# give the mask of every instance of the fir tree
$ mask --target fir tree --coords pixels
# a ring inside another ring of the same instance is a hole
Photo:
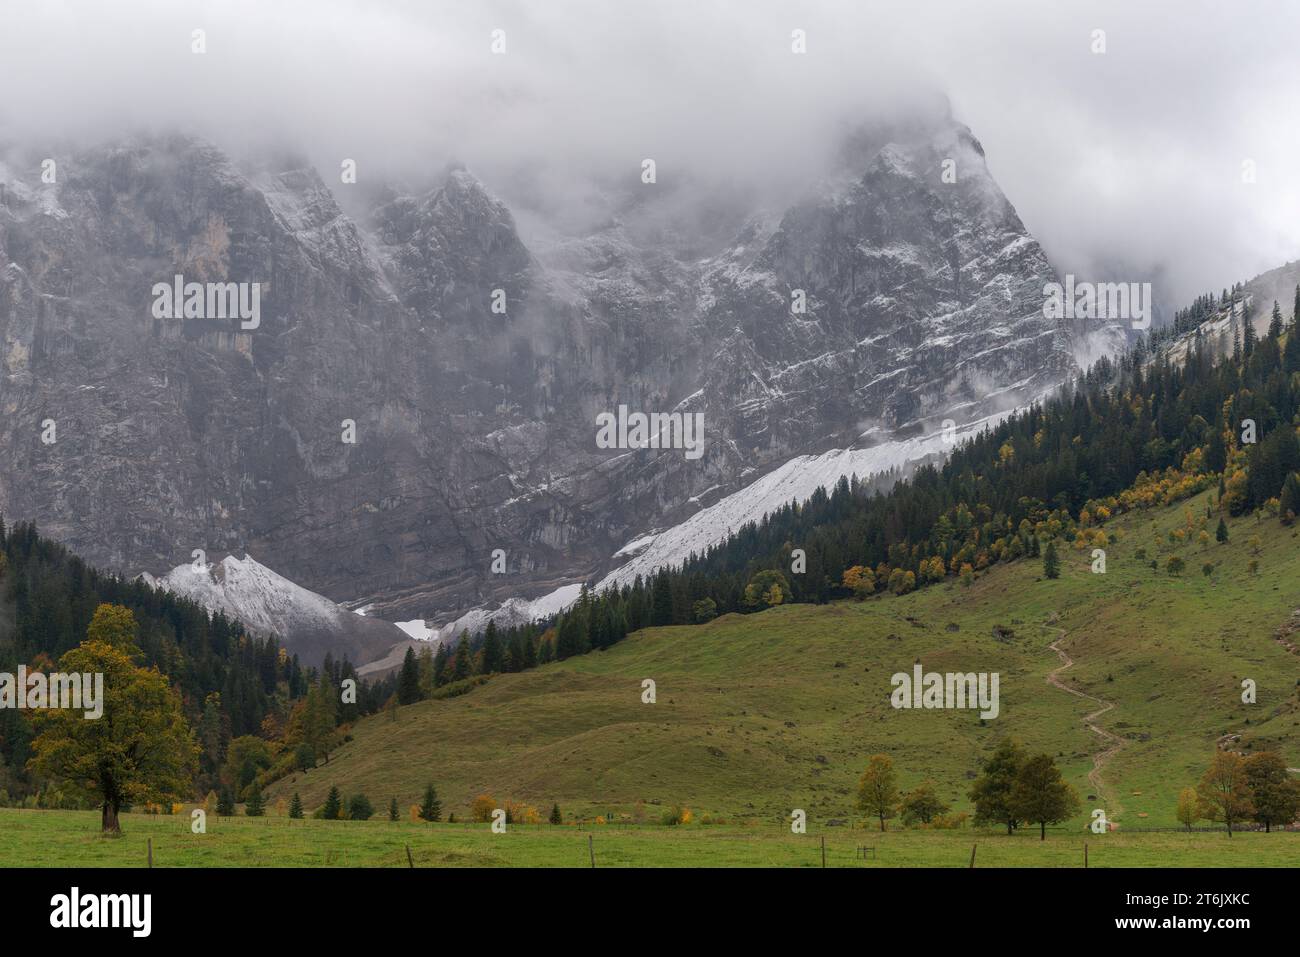
[[[504,659],[502,646],[495,621],[490,620],[485,631],[484,641],[482,647],[482,664],[480,670],[482,674],[494,674],[504,671]]]
[[[653,591],[652,615],[651,624],[657,626],[673,624],[671,587],[667,570],[661,570],[655,577]]]
[[[1275,341],[1281,338],[1283,330],[1283,323],[1282,316],[1278,302],[1275,300],[1273,306],[1268,329],[1268,336]]]
[[[245,802],[245,816],[252,817],[257,817],[264,816],[265,812],[265,803],[259,787],[255,782],[251,787]]]
[[[1045,577],[1049,579],[1058,579],[1060,574],[1058,557],[1055,544],[1055,539],[1051,539],[1048,543],[1047,547],[1043,554],[1043,569]]]
[[[235,811],[235,803],[233,795],[228,786],[223,786],[220,791],[217,803],[217,815],[224,817],[228,817],[234,815]]]
[[[296,791],[293,795],[289,808],[289,817],[292,819],[299,819],[303,818],[303,805],[299,794]]]
[[[473,674],[473,668],[468,636],[462,632],[452,663],[452,680],[462,680],[469,677]]]
[[[420,700],[419,675],[419,669],[413,649],[408,647],[405,654],[398,681],[398,703],[404,705],[411,704]]]
[[[428,822],[437,822],[441,820],[442,809],[433,784],[429,784],[426,788],[423,801],[419,810],[419,817]]]
[[[1229,532],[1224,520],[1221,516],[1216,531],[1216,540],[1220,543],[1226,543],[1229,539]]]
[[[339,818],[342,807],[339,789],[335,786],[331,786],[324,806],[322,815],[325,820],[334,820]]]
[[[396,822],[400,819],[399,806],[396,797],[393,797],[390,802],[388,814],[388,818],[390,822]]]
[[[1297,297],[1297,311],[1294,315],[1287,334],[1287,339],[1282,354],[1282,369],[1288,374],[1300,371],[1300,295]]]
[[[435,686],[442,686],[450,680],[450,654],[446,642],[440,642],[436,651],[433,663],[433,674]]]
[[[556,825],[562,824],[563,818],[557,803],[554,803],[549,816],[549,824]]]

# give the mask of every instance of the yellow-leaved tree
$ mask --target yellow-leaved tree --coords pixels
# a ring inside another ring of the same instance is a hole
[[[91,620],[85,641],[60,657],[59,671],[103,675],[103,716],[89,720],[81,710],[51,709],[32,712],[36,732],[29,767],[38,774],[61,781],[100,802],[102,832],[120,833],[119,813],[123,804],[156,802],[185,796],[192,787],[199,749],[184,717],[179,694],[157,668],[141,668],[136,662],[141,653],[135,643],[137,626],[131,610],[117,605],[100,604]]]

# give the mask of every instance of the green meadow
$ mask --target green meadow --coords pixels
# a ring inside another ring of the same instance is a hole
[[[122,837],[101,837],[97,812],[0,809],[0,862],[1,866],[146,867],[151,841],[154,867],[491,867],[590,867],[593,854],[597,867],[821,867],[823,836],[826,867],[969,867],[973,845],[976,867],[1082,867],[1086,840],[1089,867],[1224,866],[1294,866],[1300,859],[1300,833],[1190,833],[1080,835],[1050,832],[1045,842],[1027,831],[1013,836],[980,830],[935,831],[810,828],[806,835],[793,835],[785,826],[593,826],[509,825],[504,834],[493,834],[487,824],[436,824],[378,821],[323,821],[265,817],[209,818],[206,834],[191,834],[189,816],[122,815]]]

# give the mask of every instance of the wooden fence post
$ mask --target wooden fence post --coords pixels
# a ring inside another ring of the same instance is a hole
[[[591,866],[594,870],[596,866],[594,855],[594,850],[593,835],[589,835],[589,851]]]
[[[406,844],[406,854],[408,861],[409,867],[413,869],[414,867],[413,859],[409,844]]]
[[[969,867],[971,869],[973,869],[975,865],[975,860],[976,854],[977,844],[973,844],[971,857]]]
[[[147,866],[152,869],[152,838],[150,837],[147,841]]]
[[[825,838],[822,834],[821,839],[821,847],[822,867],[825,868],[826,866]]]

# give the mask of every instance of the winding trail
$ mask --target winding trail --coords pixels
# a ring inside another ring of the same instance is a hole
[[[1087,778],[1107,805],[1107,819],[1112,819],[1122,813],[1122,806],[1113,792],[1101,779],[1101,772],[1106,764],[1124,745],[1123,739],[1096,724],[1095,720],[1115,707],[1114,703],[1067,686],[1058,676],[1076,662],[1059,646],[1066,636],[1066,630],[1057,628],[1058,636],[1049,646],[1060,658],[1063,663],[1047,675],[1047,682],[1062,691],[1101,704],[1101,708],[1084,716],[1082,720],[1090,730],[1109,745],[1093,755],[1093,767]],[[1050,630],[1050,626],[1045,625],[1041,626]]]

